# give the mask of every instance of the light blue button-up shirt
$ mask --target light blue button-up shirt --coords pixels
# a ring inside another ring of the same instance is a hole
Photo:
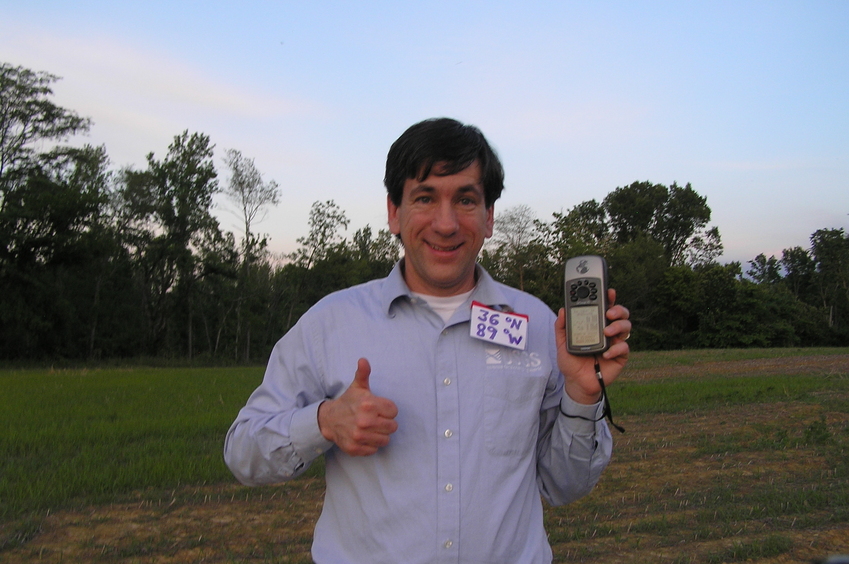
[[[606,422],[563,417],[559,411],[596,420],[603,407],[576,404],[563,391],[563,378],[556,365],[554,314],[539,299],[496,282],[479,266],[477,285],[469,300],[445,323],[424,301],[411,297],[399,263],[388,277],[335,293],[320,301],[274,346],[262,384],[252,395],[227,434],[224,453],[227,464],[240,481],[251,486],[293,479],[321,454],[326,455],[326,498],[314,535],[313,558],[318,563],[550,563],[552,555],[543,526],[542,498],[555,505],[571,502],[591,491],[610,458],[613,443]],[[317,424],[317,407],[323,400],[340,396],[351,383],[360,356],[371,363],[370,386],[373,393],[390,399],[398,406],[397,429],[387,446],[368,457],[349,457],[323,438]],[[529,316],[526,350],[520,351],[470,337],[471,300]]]

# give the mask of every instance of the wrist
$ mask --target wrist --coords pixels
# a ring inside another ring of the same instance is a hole
[[[601,401],[602,395],[601,391],[594,393],[587,393],[579,388],[576,387],[572,388],[566,386],[565,391],[569,398],[576,403],[586,405],[593,405]]]
[[[332,402],[335,400],[326,399],[319,404],[316,415],[319,430],[324,439],[332,442],[333,438],[330,432],[331,426],[329,422],[328,409],[332,410]]]

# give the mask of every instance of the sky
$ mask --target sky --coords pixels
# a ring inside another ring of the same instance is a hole
[[[383,178],[387,148],[409,126],[425,118],[447,116],[479,127],[499,154],[506,170],[506,188],[495,213],[524,203],[542,220],[634,182],[691,184],[713,211],[709,225],[719,227],[725,251],[719,262],[748,262],[759,254],[781,256],[782,249],[808,246],[816,229],[849,229],[849,2],[843,0],[667,2],[619,1],[331,1],[203,2],[174,0],[137,2],[95,1],[0,0],[0,61],[58,75],[54,102],[92,120],[90,132],[71,141],[105,146],[113,168],[145,168],[148,152],[161,160],[175,136],[185,131],[206,133],[212,141],[221,183],[226,184],[225,149],[237,149],[281,188],[281,202],[256,226],[276,253],[292,252],[308,230],[308,214],[313,202],[334,200],[350,220],[347,236],[368,223],[374,231],[387,227]],[[240,221],[227,199],[218,197],[215,211],[224,229],[240,234]]]

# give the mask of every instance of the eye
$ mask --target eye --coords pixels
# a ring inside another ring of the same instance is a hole
[[[422,195],[415,198],[414,202],[419,203],[426,204],[431,202],[432,201],[432,197],[428,195]]]

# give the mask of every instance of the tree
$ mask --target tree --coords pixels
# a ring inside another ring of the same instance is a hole
[[[58,149],[41,155],[31,163],[26,175],[14,190],[7,193],[0,215],[0,232],[2,239],[0,246],[0,264],[24,266],[36,263],[45,264],[60,260],[72,260],[61,255],[69,253],[79,239],[85,236],[87,230],[98,222],[106,204],[108,176],[104,168],[108,162],[104,149],[87,146],[81,149]]]
[[[59,78],[51,74],[2,63],[0,67],[0,325],[5,329],[2,337],[4,356],[81,356],[99,349],[104,304],[108,302],[110,294],[106,278],[113,270],[110,264],[120,252],[115,235],[106,216],[109,179],[105,149],[88,146],[73,148],[59,146],[61,140],[90,128],[90,120],[55,104],[51,85]]]
[[[710,219],[711,211],[706,202],[706,198],[696,193],[689,183],[683,188],[674,183],[668,189],[666,200],[658,216],[653,231],[653,235],[665,248],[671,264],[678,265],[684,263],[687,249],[691,242],[691,238],[702,232]],[[717,230],[715,238],[719,239]]]
[[[507,253],[508,247],[490,248],[483,253],[481,262],[497,279],[514,286],[521,286],[524,290],[540,298],[555,310],[562,306],[563,296],[563,265],[568,258],[583,254],[605,254],[609,248],[610,238],[605,212],[594,199],[582,203],[564,213],[556,212],[552,214],[553,220],[549,222],[534,219],[530,240],[511,253]]]
[[[57,141],[88,129],[91,121],[53,103],[50,98],[53,94],[51,84],[60,78],[46,72],[35,72],[20,66],[15,67],[3,62],[0,66],[0,209],[5,205],[5,198],[15,179],[21,180],[36,153],[35,146],[51,141]]]
[[[781,267],[780,262],[775,256],[771,256],[767,259],[765,255],[761,253],[753,260],[749,262],[750,268],[746,273],[756,284],[762,284],[771,285],[778,284],[781,280]]]
[[[517,205],[506,210],[494,218],[494,233],[489,244],[502,254],[502,260],[510,271],[515,274],[516,282],[513,284],[521,290],[525,290],[525,269],[528,263],[528,254],[530,245],[535,235],[535,215],[528,205]]]
[[[309,216],[309,235],[296,239],[301,247],[289,256],[294,266],[299,272],[294,278],[286,327],[291,327],[296,306],[300,302],[305,280],[312,266],[317,262],[331,257],[345,243],[340,233],[340,229],[347,229],[349,221],[344,212],[332,199],[324,202],[315,201],[312,205]]]
[[[656,312],[658,305],[657,293],[665,273],[669,269],[663,246],[657,241],[646,235],[640,235],[630,242],[612,247],[606,255],[608,261],[610,286],[617,290],[617,301],[627,305],[636,328],[633,339],[636,346],[641,346],[643,339],[643,330],[652,327],[652,320],[656,319]]]
[[[55,75],[1,63],[0,68],[0,214],[3,218],[3,249],[0,258],[0,267],[10,259],[10,254],[24,255],[28,252],[44,252],[28,247],[46,242],[44,230],[49,228],[39,215],[42,210],[35,204],[37,199],[50,198],[44,180],[60,167],[72,161],[82,162],[88,158],[84,153],[94,151],[91,147],[81,151],[58,149],[41,154],[35,149],[88,129],[91,121],[54,104],[50,99],[53,93],[50,85],[59,79]],[[51,205],[57,214],[60,198],[51,198]]]
[[[612,232],[617,242],[622,244],[635,240],[639,234],[652,234],[657,223],[657,217],[661,212],[668,197],[668,191],[666,187],[660,184],[654,184],[647,182],[635,182],[625,187],[619,187],[606,196],[602,204],[609,217]]]
[[[712,214],[706,202],[706,198],[698,195],[689,183],[683,188],[674,183],[669,187],[648,182],[636,182],[624,188],[617,188],[605,198],[602,204],[608,215],[613,236],[618,243],[624,244],[634,240],[641,234],[646,234],[663,245],[669,265],[685,264],[687,258],[693,254],[693,246],[698,244],[703,252],[707,241],[714,250],[719,244],[719,231],[713,229],[705,230]]]
[[[213,148],[207,135],[185,131],[173,140],[164,159],[160,161],[151,153],[147,155],[148,167],[145,171],[126,170],[123,174],[123,184],[119,201],[127,207],[121,214],[123,223],[132,229],[131,239],[143,285],[147,290],[147,305],[151,352],[161,350],[172,327],[171,319],[182,318],[186,324],[185,349],[190,357],[193,349],[192,292],[194,283],[204,272],[197,251],[204,240],[214,240],[219,227],[211,212],[213,195],[218,191],[217,176],[212,160]]]
[[[718,227],[715,226],[701,233],[696,233],[691,239],[690,245],[686,252],[686,258],[685,263],[694,269],[703,268],[708,266],[717,264],[717,259],[722,255],[723,247]]]
[[[740,343],[740,336],[742,332],[741,313],[748,319],[752,319],[751,312],[746,312],[737,307],[739,279],[742,273],[740,263],[733,262],[725,265],[712,265],[700,271],[697,281],[697,289],[699,316],[699,331],[696,346],[702,348],[726,348],[738,346],[751,346],[752,342]]]
[[[378,268],[387,274],[400,257],[400,241],[387,229],[379,230],[376,237],[373,235],[371,225],[366,225],[355,232],[352,238],[352,249],[353,255],[357,260],[378,265]]]
[[[121,347],[116,343],[127,334],[126,328],[113,328],[108,318],[112,310],[127,313],[124,322],[132,318],[127,309],[114,303],[115,293],[110,278],[121,277],[123,248],[106,212],[110,177],[106,169],[108,162],[104,149],[86,146],[82,148],[58,148],[34,157],[24,181],[7,195],[6,204],[0,214],[0,315],[2,326],[11,332],[0,340],[11,348],[10,355],[92,357],[98,351],[114,354]],[[132,299],[129,287],[123,289],[122,299]]]
[[[262,219],[268,205],[278,205],[280,197],[280,191],[276,182],[272,180],[266,182],[255,165],[254,160],[243,157],[239,151],[229,148],[225,153],[224,161],[230,172],[230,179],[224,194],[238,207],[244,227],[244,234],[242,244],[242,259],[237,284],[235,344],[234,348],[238,356],[243,324],[246,332],[245,345],[245,357],[247,361],[250,357],[251,329],[250,319],[244,324],[245,313],[250,314],[252,304],[258,310],[263,306],[255,300],[250,304],[251,297],[260,298],[255,292],[250,291],[251,276],[253,265],[267,244],[266,238],[261,239],[252,232],[254,222]]]
[[[252,231],[252,227],[256,221],[261,221],[267,211],[267,206],[279,204],[280,198],[280,191],[278,185],[274,180],[264,181],[253,160],[242,156],[241,152],[229,148],[225,153],[224,161],[230,173],[229,182],[224,192],[233,203],[238,207],[244,227],[243,250],[243,261],[250,264],[252,253],[255,248],[264,246],[264,241],[259,241]]]
[[[693,347],[698,334],[701,303],[699,296],[699,274],[688,266],[673,266],[664,270],[652,293],[652,299],[655,305],[649,312],[646,320],[635,324],[633,340],[636,347],[651,349],[680,349]]]
[[[816,265],[814,260],[810,255],[808,251],[797,246],[792,248],[783,250],[780,262],[785,274],[784,281],[788,288],[795,297],[807,303],[816,303],[810,299],[810,289],[813,288],[813,280],[816,269]]]
[[[550,250],[549,260],[557,264],[563,264],[570,257],[585,254],[605,254],[609,248],[612,241],[611,233],[606,211],[603,206],[594,200],[588,200],[572,208],[565,213],[559,212],[552,213],[553,221],[549,223],[536,222],[538,236],[537,241],[541,246]]]
[[[845,235],[843,229],[822,229],[816,231],[811,237],[811,254],[816,264],[818,286],[823,307],[829,311],[828,320],[829,326],[846,331],[849,325],[849,236]]]
[[[298,265],[309,269],[313,263],[326,257],[331,253],[334,246],[340,244],[343,240],[340,233],[340,229],[347,229],[349,221],[344,212],[332,199],[324,202],[317,201],[313,203],[309,214],[309,234],[305,237],[298,238],[297,242],[302,246],[289,257]]]

